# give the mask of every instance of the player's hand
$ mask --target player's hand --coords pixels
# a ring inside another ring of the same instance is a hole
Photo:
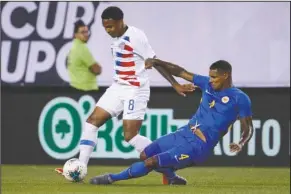
[[[182,85],[178,84],[174,84],[173,87],[179,95],[184,96],[185,98],[186,94],[184,94],[188,92],[192,92],[198,87],[193,85],[194,84],[184,84]]]
[[[230,151],[233,153],[234,152],[239,153],[242,149],[242,145],[234,143],[231,143],[229,147],[230,147]]]
[[[145,69],[151,69],[153,67],[154,63],[154,59],[150,58],[149,58],[145,60]]]

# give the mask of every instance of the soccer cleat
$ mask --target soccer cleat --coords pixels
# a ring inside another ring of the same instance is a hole
[[[177,175],[178,176],[172,177],[174,178],[168,179],[166,178],[168,182],[168,185],[186,185],[187,184],[187,180],[184,178]]]
[[[109,174],[104,174],[106,175],[102,175],[94,177],[90,179],[90,184],[101,185],[105,185],[112,184],[113,182],[113,181],[110,176]]]
[[[63,175],[63,169],[61,168],[55,168],[55,170],[58,174]]]

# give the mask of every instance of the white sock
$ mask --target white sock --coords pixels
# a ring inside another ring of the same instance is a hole
[[[138,134],[136,136],[131,139],[128,143],[134,147],[135,147],[138,152],[141,153],[148,145],[152,143],[152,141],[146,137],[142,136]]]
[[[80,144],[79,148],[80,148],[79,160],[87,165],[88,165],[89,160],[94,148],[97,145],[98,129],[97,127],[91,124],[86,122],[85,125],[85,127],[82,133]]]

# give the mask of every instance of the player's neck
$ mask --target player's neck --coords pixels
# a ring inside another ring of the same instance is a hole
[[[233,87],[232,80],[227,80],[229,81],[225,82],[226,83],[222,86],[221,91],[229,88]]]
[[[118,37],[118,38],[124,35],[124,34],[128,29],[128,27],[125,23],[123,26],[123,29],[121,33]]]

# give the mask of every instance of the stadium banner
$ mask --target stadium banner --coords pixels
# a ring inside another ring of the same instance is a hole
[[[290,7],[288,2],[155,2],[35,2],[1,2],[1,84],[6,85],[24,86],[28,85],[47,86],[63,86],[68,85],[69,79],[66,67],[66,58],[69,51],[73,35],[74,22],[78,19],[82,19],[91,28],[91,36],[88,42],[88,46],[96,60],[102,65],[103,72],[98,78],[99,86],[110,86],[113,73],[113,65],[110,47],[111,39],[106,33],[102,26],[101,13],[107,6],[114,5],[118,6],[124,11],[126,23],[144,30],[150,42],[158,57],[181,65],[190,71],[202,74],[208,74],[208,68],[211,63],[220,59],[228,60],[233,65],[234,83],[240,87],[290,87]],[[154,70],[149,70],[152,86],[159,86],[166,87],[170,85]]]
[[[18,88],[12,87],[2,87],[2,134],[1,138],[2,156],[2,163],[7,164],[63,164],[65,160],[78,156],[78,146],[84,122],[88,116],[93,110],[97,101],[106,88],[101,88],[100,92],[83,94],[69,88],[36,88],[22,87]],[[229,143],[239,141],[241,132],[239,120],[235,122],[232,129],[215,147],[213,154],[204,165],[209,166],[228,166],[237,165],[246,166],[250,165],[259,166],[289,166],[290,146],[290,113],[289,88],[265,89],[254,89],[248,88],[243,90],[248,93],[252,101],[254,133],[252,138],[242,152],[236,156],[229,151]],[[188,120],[198,107],[202,92],[198,91],[184,98],[179,96],[171,88],[153,88],[146,117],[140,130],[140,134],[148,137],[153,141],[161,136],[175,131],[180,127],[187,124]],[[90,164],[109,164],[114,165],[127,164],[140,157],[133,147],[123,140],[122,123],[121,118],[113,118],[98,130],[98,144],[93,153]]]

